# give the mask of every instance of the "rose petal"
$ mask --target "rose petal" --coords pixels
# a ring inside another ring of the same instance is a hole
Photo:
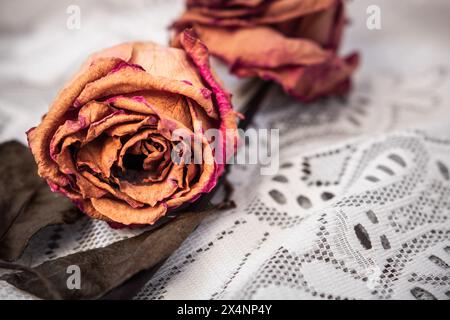
[[[47,114],[40,125],[33,130],[28,132],[28,142],[36,161],[38,165],[38,172],[40,176],[43,176],[55,183],[66,184],[67,178],[59,172],[58,167],[50,157],[49,148],[52,137],[57,128],[64,122],[66,113],[86,84],[102,77],[108,73],[114,66],[117,62],[117,59],[109,58],[104,59],[98,59],[89,69],[89,71],[85,72],[71,82],[69,86],[63,89],[55,100]]]
[[[88,172],[85,171],[80,173],[80,177],[81,176],[86,179],[85,180],[89,182],[96,187],[105,191],[106,191],[113,196],[128,203],[128,204],[134,208],[144,207],[144,204],[140,202],[133,199],[126,194],[120,191],[113,188],[107,183],[101,181],[96,177]],[[103,193],[100,197],[104,195],[107,193]]]
[[[336,0],[279,0],[268,3],[264,10],[258,10],[254,11],[254,15],[247,16],[243,18],[235,15],[227,15],[221,14],[223,18],[220,18],[212,12],[217,12],[217,9],[210,9],[197,10],[193,8],[184,12],[174,25],[181,30],[193,24],[199,24],[226,27],[249,27],[264,24],[274,24],[301,17],[321,11],[326,10],[336,4]],[[248,10],[246,14],[251,13]]]
[[[218,176],[223,173],[225,163],[228,158],[235,153],[237,146],[238,134],[236,120],[236,114],[232,109],[229,93],[225,91],[215,79],[211,71],[209,60],[209,55],[208,50],[204,44],[198,40],[192,31],[186,30],[179,37],[180,44],[185,50],[199,70],[199,72],[205,81],[211,88],[214,94],[217,103],[221,121],[219,129],[222,133],[220,137],[222,140],[222,150],[216,151],[215,156],[218,161]]]
[[[183,14],[172,26],[182,34],[185,27],[191,27],[198,33],[201,40],[205,42],[212,54],[225,62],[233,73],[241,77],[259,77],[265,80],[271,80],[279,83],[285,91],[302,101],[309,101],[322,96],[345,93],[350,88],[350,77],[358,65],[356,54],[340,59],[337,54],[345,21],[343,0],[285,0],[256,2],[251,6],[241,3],[232,6],[226,1],[216,1],[209,3],[195,0],[188,2],[187,10]]]
[[[205,109],[208,114],[213,118],[218,118],[216,110],[210,97],[203,94],[202,87],[197,87],[187,84],[181,80],[177,81],[165,76],[159,76],[137,69],[130,67],[126,67],[90,83],[86,85],[84,89],[78,97],[77,104],[83,105],[89,101],[108,96],[117,95],[148,90],[166,91],[177,94],[183,95],[194,100]]]
[[[208,52],[202,44],[194,41],[193,35],[181,48],[165,48],[152,43],[127,43],[105,50],[91,56],[74,79],[67,84],[40,125],[28,133],[30,145],[39,167],[39,174],[46,179],[52,190],[64,193],[83,211],[92,217],[124,224],[152,224],[167,212],[169,200],[171,209],[187,202],[195,201],[202,193],[209,192],[216,184],[221,167],[217,166],[213,150],[204,134],[205,130],[212,128],[223,130],[235,127],[235,115],[231,108],[229,94],[222,90],[209,69]],[[202,156],[200,164],[173,163],[171,157],[172,149],[179,144],[185,145],[196,136],[201,139],[201,147],[193,146],[193,154]],[[186,130],[187,140],[175,135],[176,130]]]
[[[214,27],[198,27],[196,28],[205,44],[211,49],[211,53],[226,61],[231,69],[238,67],[251,67],[274,68],[293,65],[311,65],[325,62],[332,54],[324,50],[318,45],[310,40],[297,38],[287,38],[277,31],[268,27],[260,27],[232,30]]]
[[[95,102],[91,102],[81,108],[79,112],[76,120],[68,120],[62,125],[57,129],[51,141],[50,148],[50,154],[52,157],[59,152],[57,149],[59,144],[67,137],[72,135],[86,128],[93,123],[99,121],[112,114],[114,111],[105,104]]]
[[[155,206],[159,202],[170,197],[179,187],[182,187],[184,165],[180,165],[174,164],[167,177],[164,181],[144,184],[138,184],[132,183],[125,181],[120,181],[120,190],[132,198],[140,202],[145,203],[151,206]]]
[[[262,78],[273,80],[281,84],[286,92],[302,101],[307,102],[321,96],[333,94],[341,94],[348,91],[348,81],[350,76],[358,66],[359,62],[359,55],[353,54],[343,59],[335,57],[321,64],[304,67],[288,67],[276,69],[264,69],[242,68],[237,69],[236,73],[241,76],[248,76],[257,75]]]
[[[177,207],[186,202],[192,202],[198,199],[202,193],[208,193],[216,186],[218,177],[218,166],[215,161],[210,145],[208,143],[204,143],[203,150],[203,158],[204,162],[201,166],[201,174],[197,182],[192,186],[191,186],[189,191],[182,190],[173,195],[171,199],[167,200],[167,204],[169,208]]]
[[[147,116],[141,115],[118,114],[113,116],[105,118],[101,121],[96,122],[91,125],[88,130],[85,138],[84,143],[87,143],[99,136],[105,131],[119,124],[128,123],[136,123],[144,120]]]

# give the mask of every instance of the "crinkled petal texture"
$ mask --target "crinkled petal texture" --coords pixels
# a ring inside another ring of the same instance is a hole
[[[78,73],[63,89],[40,124],[28,132],[29,144],[38,166],[39,175],[46,179],[52,190],[61,192],[71,199],[83,211],[93,217],[126,225],[137,224],[153,224],[170,210],[194,201],[202,194],[210,192],[224,169],[224,161],[217,161],[217,156],[231,155],[235,150],[237,139],[232,133],[217,141],[221,146],[213,145],[206,134],[207,130],[236,133],[236,117],[230,103],[230,95],[222,89],[211,73],[207,48],[191,33],[187,31],[179,34],[178,47],[162,47],[150,42],[122,44],[102,51],[91,56]]]
[[[345,20],[343,0],[187,0],[187,9],[173,25],[177,32],[191,26],[213,54],[229,65],[231,71],[241,77],[258,77],[279,83],[287,93],[302,101],[310,101],[321,96],[346,93],[350,86],[350,77],[357,67],[359,62],[358,54],[354,53],[342,58],[337,55]]]

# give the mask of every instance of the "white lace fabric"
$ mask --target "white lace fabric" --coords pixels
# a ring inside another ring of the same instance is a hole
[[[234,165],[229,176],[234,189],[235,209],[214,213],[203,222],[139,292],[134,299],[450,299],[450,66],[442,59],[444,46],[440,33],[427,34],[427,46],[421,51],[411,50],[419,39],[404,36],[412,32],[406,14],[393,23],[389,18],[404,7],[391,1],[378,1],[386,17],[386,28],[378,33],[365,29],[365,1],[349,4],[352,21],[344,48],[358,48],[367,59],[355,81],[355,88],[347,99],[328,99],[305,106],[285,97],[276,89],[272,90],[255,120],[254,128],[278,128],[280,132],[280,170],[273,176],[261,176],[259,165]],[[73,62],[63,58],[64,46],[57,53],[64,68],[49,71],[48,78],[23,70],[19,77],[4,65],[8,62],[22,65],[45,54],[37,49],[34,55],[22,53],[27,39],[36,45],[58,20],[40,22],[43,27],[15,39],[1,64],[0,135],[2,141],[12,138],[24,141],[23,131],[35,124]],[[32,265],[79,251],[105,246],[143,231],[110,229],[104,222],[84,218],[75,224],[47,228],[34,237],[20,262]],[[110,15],[124,22],[133,12],[139,25],[153,13],[143,13],[138,1],[125,6],[110,0],[108,13],[81,1],[81,8],[88,7],[93,10],[86,19],[89,28],[96,28],[120,41],[129,41],[132,36],[145,37],[126,24],[134,33],[125,35],[121,29],[106,30],[94,23],[99,16]],[[161,20],[153,21],[155,37],[160,40],[162,27],[182,8],[179,1],[155,1],[154,12]],[[0,299],[31,299],[35,298],[0,281]],[[241,85],[229,76],[225,76],[225,82],[236,93]],[[437,17],[445,1],[436,1],[434,11],[422,13]],[[422,11],[419,1],[411,1],[410,16]],[[71,34],[79,45],[93,41]],[[373,58],[387,47],[393,50],[378,59]],[[417,38],[428,31],[419,24]],[[242,105],[243,95],[237,94],[237,105]],[[57,5],[53,11],[56,17],[61,7]],[[443,22],[436,18],[436,26]],[[2,33],[1,41],[8,41]]]

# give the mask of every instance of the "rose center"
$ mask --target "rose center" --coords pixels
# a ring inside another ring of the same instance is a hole
[[[134,170],[138,171],[143,170],[143,164],[146,157],[144,154],[136,154],[126,153],[123,158],[123,165],[125,169]]]

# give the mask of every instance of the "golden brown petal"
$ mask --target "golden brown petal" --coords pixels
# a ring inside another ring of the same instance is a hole
[[[302,17],[307,15],[329,9],[334,6],[338,2],[335,0],[280,0],[271,2],[261,18],[256,20],[258,24],[269,24],[278,23],[296,18]]]
[[[159,202],[170,197],[179,187],[182,187],[184,165],[173,164],[171,169],[167,177],[164,181],[150,183],[138,184],[125,181],[120,181],[120,190],[132,198],[140,202],[145,203],[151,206],[155,206]]]
[[[88,197],[91,198],[99,198],[104,195],[108,193],[116,198],[124,201],[134,208],[139,208],[144,206],[144,204],[140,202],[133,199],[124,193],[112,187],[107,183],[102,181],[92,174],[86,171],[82,171],[79,175],[83,177],[86,181],[85,183],[89,182],[92,185],[104,191],[105,193],[98,197]]]
[[[125,170],[126,169],[123,164],[125,154],[127,153],[128,149],[132,148],[135,144],[141,141],[148,139],[151,134],[157,134],[157,130],[153,129],[146,129],[131,137],[123,146],[119,154],[118,166],[123,170]]]
[[[89,101],[100,98],[109,96],[120,95],[145,90],[166,91],[172,93],[186,96],[194,100],[205,109],[210,117],[217,119],[218,115],[213,103],[210,90],[203,86],[197,87],[189,80],[176,80],[164,76],[160,76],[148,73],[135,67],[129,66],[111,73],[106,76],[88,84],[80,94],[77,100],[77,104],[83,105]]]
[[[50,148],[50,154],[53,155],[58,153],[58,146],[65,138],[77,133],[86,128],[93,123],[99,121],[112,114],[113,110],[106,105],[101,103],[94,102],[90,102],[81,108],[79,112],[76,120],[66,120],[64,124],[60,126],[56,131],[51,141]]]
[[[168,211],[164,204],[159,204],[153,207],[138,208],[134,208],[121,201],[107,198],[102,198],[98,199],[94,198],[91,201],[94,209],[100,214],[107,217],[113,221],[126,225],[135,224],[153,224]]]
[[[201,166],[201,172],[200,176],[198,180],[194,185],[190,187],[189,191],[185,190],[182,190],[173,195],[171,199],[166,202],[169,207],[177,207],[182,204],[186,202],[192,202],[196,200],[202,193],[210,192],[215,185],[217,180],[217,166],[214,160],[210,146],[206,143],[203,148],[204,162]]]
[[[202,133],[209,128],[226,129],[237,125],[230,122],[235,115],[231,108],[228,95],[214,78],[209,68],[208,54],[204,46],[190,38],[188,42],[181,40],[182,48],[165,48],[152,43],[126,43],[99,52],[91,56],[76,75],[64,88],[39,126],[29,131],[28,135],[30,146],[39,168],[39,174],[47,180],[53,191],[62,192],[91,217],[124,224],[153,224],[170,209],[195,200],[202,194],[212,190],[223,167],[216,164],[211,147]],[[201,137],[204,163],[197,164],[172,163],[171,150],[179,143],[186,143],[172,133],[178,129],[186,130],[191,139],[195,134]]]

